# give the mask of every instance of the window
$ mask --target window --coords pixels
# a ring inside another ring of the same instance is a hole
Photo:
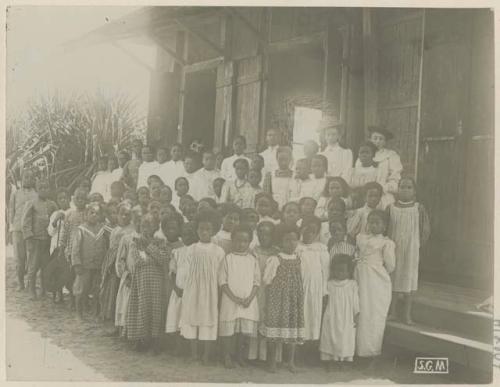
[[[322,117],[322,111],[319,109],[310,108],[301,106],[296,106],[294,109],[293,143],[293,151],[294,161],[304,157],[303,148],[304,143],[309,140],[315,140],[319,145],[319,124]]]

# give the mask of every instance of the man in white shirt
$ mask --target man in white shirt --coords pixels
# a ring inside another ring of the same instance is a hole
[[[220,171],[215,168],[216,162],[214,153],[210,151],[204,151],[202,158],[202,163],[203,167],[196,172],[193,181],[193,186],[190,190],[191,195],[198,200],[207,197],[212,197],[215,195],[213,187],[213,182],[216,178],[220,177]]]
[[[280,140],[280,133],[278,129],[269,129],[266,134],[266,139],[267,149],[260,153],[264,160],[264,167],[262,171],[262,175],[265,176],[268,172],[272,172],[278,169],[277,156],[277,150],[279,146]]]
[[[221,176],[227,181],[233,181],[236,177],[233,165],[235,160],[243,158],[247,160],[250,165],[251,160],[244,155],[244,152],[246,148],[246,141],[245,136],[239,135],[234,138],[233,145],[233,150],[234,154],[230,157],[226,158],[222,161],[221,170]]]
[[[148,186],[147,181],[148,177],[157,173],[158,162],[154,160],[154,154],[153,149],[150,145],[145,145],[142,150],[142,159],[143,161],[139,168],[138,172],[137,189],[143,186]]]
[[[320,153],[326,157],[328,161],[328,167],[327,174],[332,177],[339,176],[343,178],[346,182],[350,182],[353,165],[353,159],[352,150],[344,148],[338,143],[342,134],[342,127],[338,124],[336,125],[332,125],[325,128],[325,138],[327,145],[325,149]]]
[[[160,176],[166,185],[168,185],[174,192],[175,188],[175,182],[177,178],[184,175],[184,161],[183,163],[184,152],[182,144],[177,143],[172,146],[170,151],[170,155],[171,159],[167,161],[162,169]]]

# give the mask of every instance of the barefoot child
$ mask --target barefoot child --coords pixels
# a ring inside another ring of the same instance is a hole
[[[311,218],[303,222],[301,229],[302,240],[297,249],[297,253],[300,259],[301,265],[301,273],[304,297],[304,340],[311,342],[319,341],[321,323],[323,299],[326,292],[326,282],[328,278],[329,256],[325,245],[317,241],[321,226],[321,221],[317,218]],[[309,353],[303,352],[305,358]]]
[[[188,254],[190,250],[189,247],[198,241],[198,236],[196,230],[196,222],[190,222],[184,224],[182,228],[181,238],[184,246],[173,250],[171,259],[169,265],[169,272],[173,286],[168,305],[165,332],[168,334],[176,334],[176,343],[175,347],[176,354],[180,354],[182,347],[182,338],[179,333],[180,331],[180,316],[182,308],[182,302],[183,290],[186,277],[189,273],[191,256]]]
[[[412,296],[418,287],[418,270],[420,254],[420,247],[426,243],[430,234],[430,223],[429,218],[424,206],[416,201],[416,186],[415,182],[412,178],[404,177],[400,179],[396,203],[389,206],[388,211],[390,218],[388,232],[389,237],[396,243],[396,265],[395,270],[392,274],[393,296],[391,307],[391,318],[395,318],[396,314],[396,305],[399,295],[402,294],[404,302],[404,312],[403,321],[407,324],[412,324],[411,314],[412,300]]]
[[[83,319],[83,314],[85,306],[88,300],[88,296],[92,294],[92,311],[97,316],[99,312],[99,303],[98,298],[102,263],[104,259],[108,245],[106,234],[103,223],[100,221],[102,210],[101,206],[97,203],[91,203],[86,207],[85,222],[77,228],[73,234],[71,257],[71,261],[76,277],[73,287],[73,294],[75,295],[76,307],[79,319]]]
[[[184,283],[180,324],[181,335],[186,339],[190,340],[191,360],[195,361],[198,357],[198,340],[204,343],[202,362],[207,365],[210,357],[212,343],[217,339],[218,317],[218,288],[217,277],[220,264],[225,255],[224,250],[211,241],[219,227],[218,214],[214,211],[206,210],[198,215],[197,224],[198,242],[189,246],[190,267]]]
[[[352,362],[355,350],[356,326],[359,313],[359,304],[358,285],[351,277],[350,267],[351,257],[340,254],[334,257],[330,266],[330,278],[327,284],[327,293],[328,301],[323,319],[319,349],[321,360],[329,362],[329,370],[334,365],[343,365],[347,362]]]
[[[126,338],[135,343],[135,350],[142,351],[152,348],[155,353],[159,352],[158,340],[163,327],[164,297],[163,299],[164,266],[167,259],[167,252],[163,246],[163,241],[154,238],[154,233],[158,228],[158,224],[151,214],[146,214],[141,217],[138,237],[133,238],[130,248],[129,253],[135,255],[135,264],[130,287],[130,296],[126,318]]]
[[[265,318],[262,333],[267,339],[269,349],[268,362],[270,372],[276,372],[276,343],[284,343],[288,350],[287,368],[292,372],[296,372],[295,361],[295,345],[303,342],[304,336],[304,314],[303,305],[304,299],[301,275],[300,260],[296,252],[300,233],[297,227],[281,225],[276,228],[275,242],[280,245],[280,252],[276,255],[268,258],[264,272],[263,281],[266,286],[266,297]]]
[[[258,245],[253,249],[253,253],[257,260],[262,277],[264,273],[266,262],[269,257],[277,255],[279,251],[276,247],[273,246],[273,237],[275,228],[275,224],[269,221],[261,221],[257,226]],[[265,337],[260,334],[259,335],[258,339],[250,339],[249,354],[249,360],[258,359],[265,361],[267,357],[267,349]],[[265,287],[262,282],[257,294],[257,298],[259,307],[259,315],[260,317],[259,330],[263,328],[265,316]],[[276,352],[279,352],[279,360],[281,360],[281,344]]]
[[[256,296],[260,283],[261,274],[258,262],[254,256],[249,253],[249,246],[252,239],[253,233],[249,227],[242,225],[233,229],[231,234],[232,244],[232,252],[223,259],[219,271],[219,285],[222,290],[222,295],[219,319],[219,336],[223,338],[224,358],[224,364],[226,368],[234,368],[232,350],[236,347],[236,357],[238,365],[245,366],[244,342],[250,337],[257,338],[259,316],[259,310]]]
[[[359,288],[360,311],[358,328],[356,334],[356,354],[363,358],[369,358],[372,365],[375,357],[381,355],[384,332],[391,299],[391,282],[390,273],[395,269],[395,243],[384,235],[387,228],[388,216],[383,210],[373,210],[368,216],[367,233],[362,233],[357,236],[356,241],[359,256],[355,267],[354,276]]]

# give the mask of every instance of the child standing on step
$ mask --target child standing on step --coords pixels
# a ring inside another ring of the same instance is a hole
[[[399,294],[403,296],[404,304],[404,308],[403,321],[407,324],[413,324],[411,317],[412,297],[418,286],[418,271],[420,255],[420,247],[425,244],[429,237],[430,233],[430,223],[429,218],[424,206],[416,201],[416,185],[414,179],[405,177],[400,180],[398,187],[397,201],[388,207],[389,219],[388,235],[396,243],[396,266],[392,276],[393,293],[390,315],[391,320],[396,317],[396,308]]]

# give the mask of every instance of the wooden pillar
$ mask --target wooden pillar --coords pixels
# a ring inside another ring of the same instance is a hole
[[[373,10],[366,8],[362,10],[363,40],[364,79],[365,123],[364,122],[365,129],[371,125],[377,125],[379,120],[378,113],[378,56],[377,37],[375,29]]]
[[[213,147],[215,152],[224,152],[230,145],[232,139],[234,126],[233,124],[234,100],[233,96],[234,90],[234,82],[235,72],[234,63],[231,56],[231,40],[232,16],[225,14],[221,21],[221,42],[224,49],[224,60],[218,65],[217,69],[215,119],[214,126],[214,143]]]

